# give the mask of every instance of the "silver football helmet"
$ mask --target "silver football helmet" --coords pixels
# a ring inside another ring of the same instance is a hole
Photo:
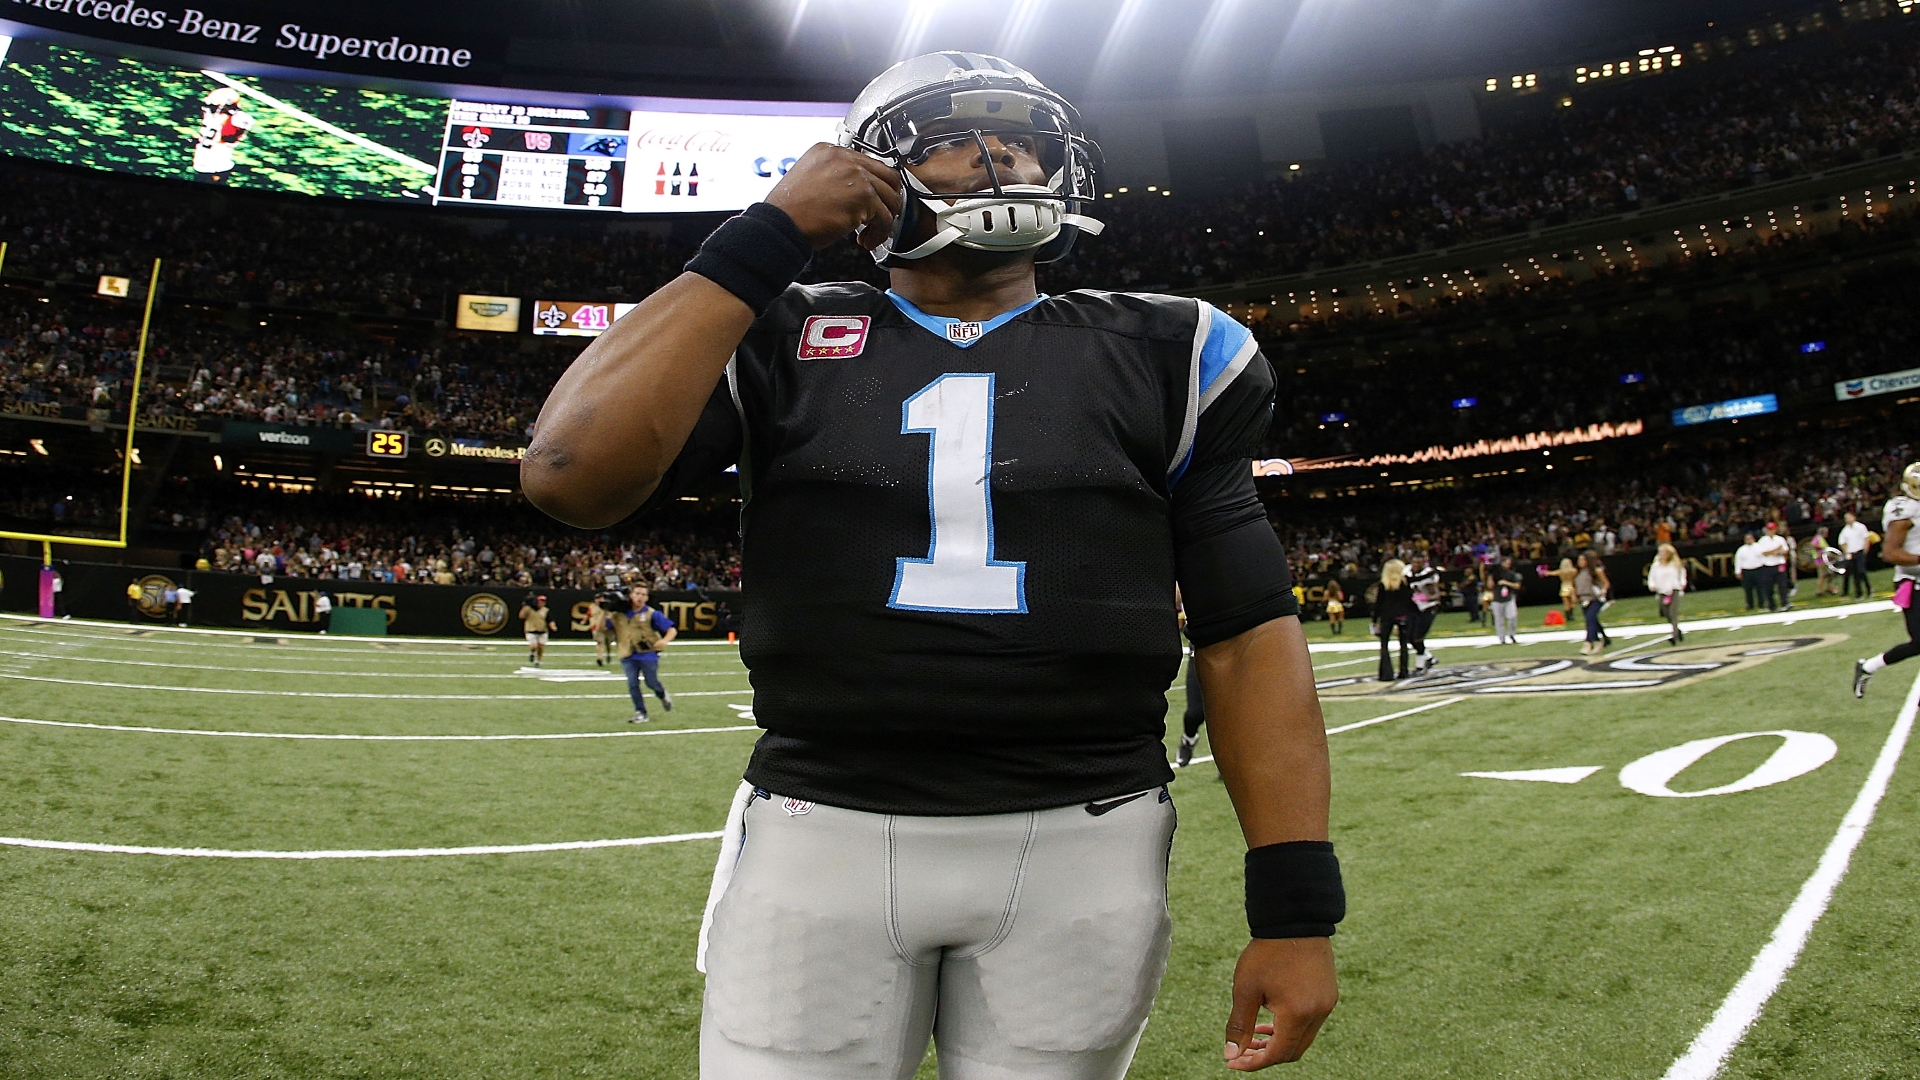
[[[1910,498],[1920,499],[1920,462],[1912,462],[1905,467],[1900,478],[1900,488]]]
[[[882,266],[923,258],[950,245],[990,251],[1035,251],[1038,263],[1064,258],[1079,232],[1097,235],[1105,226],[1081,212],[1095,196],[1095,174],[1101,162],[1098,147],[1086,137],[1076,109],[1028,72],[1000,58],[974,53],[941,51],[902,61],[877,77],[858,96],[838,129],[838,142],[874,157],[899,171],[907,198],[890,237],[872,252]],[[959,192],[932,191],[907,169],[936,153],[977,146],[986,164],[987,189]],[[1005,143],[1020,139],[1037,155],[1049,177],[1045,184],[1005,183],[986,149],[988,136]],[[898,247],[917,228],[923,214],[933,215],[934,236],[906,251]]]

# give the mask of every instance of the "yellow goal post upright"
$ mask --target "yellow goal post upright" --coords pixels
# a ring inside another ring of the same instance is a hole
[[[43,568],[52,566],[52,545],[56,543],[123,550],[128,546],[130,488],[134,459],[134,441],[149,333],[161,268],[161,259],[156,257],[153,262],[144,308],[130,396],[125,439],[123,444],[118,537],[114,539],[0,530],[0,539],[36,541],[42,544]],[[0,270],[3,270],[8,244],[0,241]]]

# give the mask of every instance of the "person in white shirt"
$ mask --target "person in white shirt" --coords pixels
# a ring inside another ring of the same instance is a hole
[[[1909,640],[1877,656],[1855,661],[1853,689],[1856,698],[1863,697],[1868,680],[1882,668],[1920,654],[1920,604],[1916,604],[1914,594],[1920,587],[1920,531],[1912,527],[1920,518],[1920,461],[1905,466],[1900,482],[1901,492],[1886,504],[1883,514],[1883,559],[1895,567],[1893,602],[1902,612]]]
[[[322,590],[316,596],[314,606],[315,616],[320,625],[320,633],[327,633],[330,622],[330,614],[333,604],[329,595]]]
[[[1871,597],[1872,591],[1870,580],[1867,573],[1867,553],[1870,542],[1868,527],[1858,519],[1855,513],[1849,511],[1844,514],[1845,525],[1840,532],[1838,541],[1846,560],[1847,571],[1845,589],[1848,595]]]
[[[1761,562],[1755,536],[1750,533],[1745,535],[1742,546],[1733,555],[1733,567],[1741,583],[1744,593],[1746,611],[1754,610],[1761,593]]]
[[[185,585],[179,585],[176,591],[176,599],[173,609],[173,613],[178,625],[184,627],[189,624],[191,617],[191,607],[195,594],[194,590]]]
[[[1669,542],[1658,546],[1656,558],[1648,567],[1647,588],[1658,597],[1659,609],[1670,625],[1670,642],[1676,644],[1683,640],[1684,635],[1679,626],[1678,614],[1681,598],[1686,590],[1688,577],[1684,562],[1679,558],[1676,548]]]
[[[1782,534],[1777,522],[1769,521],[1757,545],[1765,572],[1764,588],[1769,611],[1790,607],[1789,595],[1793,579],[1791,540]]]

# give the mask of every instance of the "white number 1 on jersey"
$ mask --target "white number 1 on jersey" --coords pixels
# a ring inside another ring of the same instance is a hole
[[[904,401],[902,434],[931,434],[928,475],[932,541],[926,558],[899,558],[889,606],[896,609],[980,613],[1025,613],[1024,562],[995,562],[990,475],[995,380],[992,374],[944,374]]]

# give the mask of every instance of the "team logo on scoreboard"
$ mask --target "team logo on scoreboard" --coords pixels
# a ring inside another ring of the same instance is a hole
[[[468,597],[461,606],[460,612],[463,625],[471,632],[482,635],[490,635],[498,632],[507,623],[508,609],[504,599],[490,593],[477,593]]]
[[[957,344],[966,345],[978,340],[983,334],[983,324],[979,322],[952,322],[947,325],[945,333],[948,340]]]
[[[799,359],[845,358],[862,355],[871,320],[869,316],[838,316],[817,315],[806,318],[797,355]]]
[[[471,148],[477,149],[486,145],[491,141],[492,131],[489,127],[475,126],[467,126],[462,128],[460,137],[462,142]]]

